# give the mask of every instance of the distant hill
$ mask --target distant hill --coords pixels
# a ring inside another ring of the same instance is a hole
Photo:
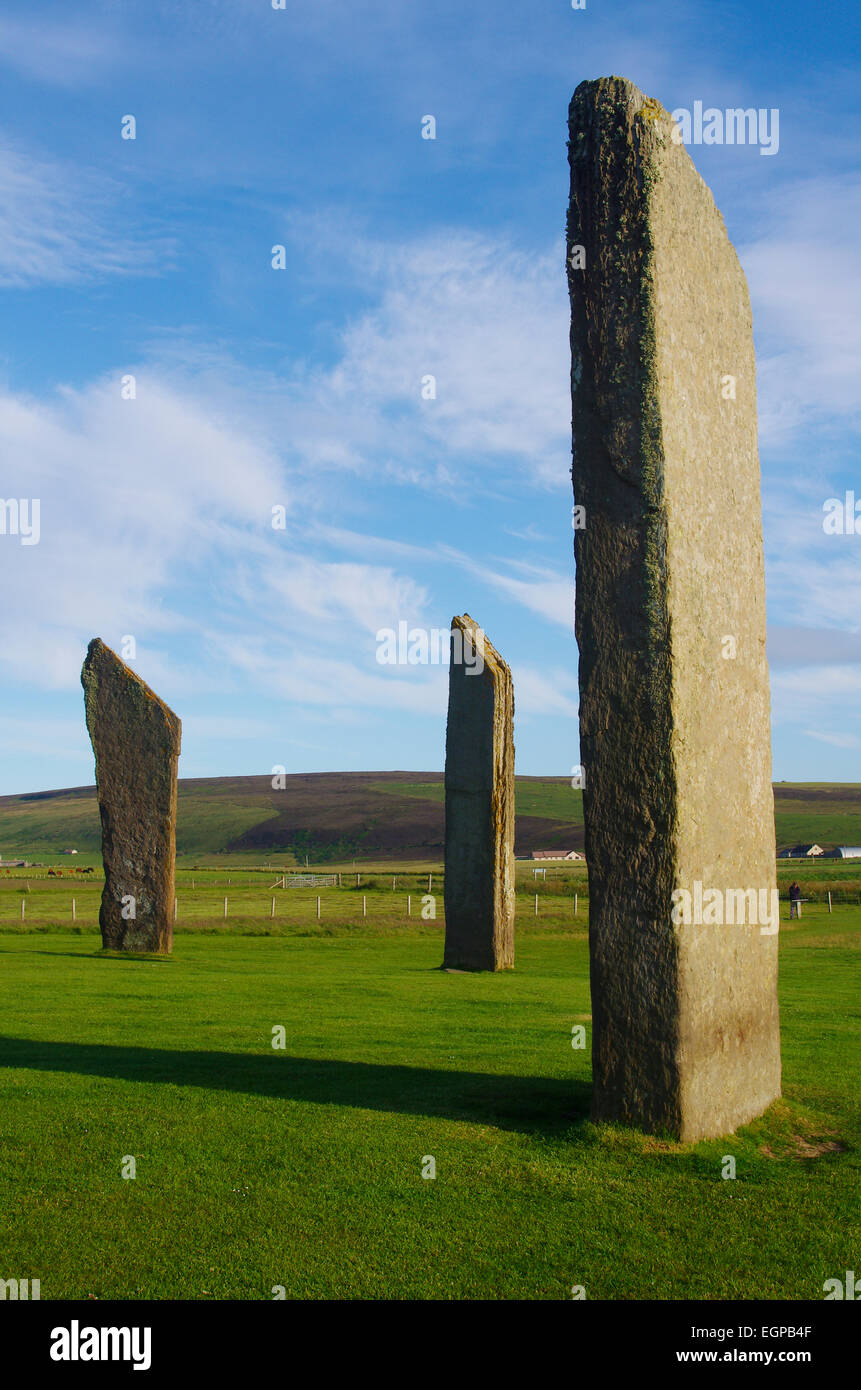
[[[259,852],[261,858],[291,854],[301,863],[307,854],[314,863],[349,859],[442,859],[444,844],[444,794],[442,773],[400,772],[290,774],[285,790],[273,790],[270,776],[180,780],[177,853],[190,857],[222,853]],[[57,855],[63,848],[98,853],[100,837],[94,786],[0,797],[0,853],[6,858],[19,854],[37,858]],[[861,786],[854,784],[779,784],[775,786],[776,822],[778,848],[806,840],[824,845],[861,844]],[[571,789],[569,778],[516,778],[516,854],[527,857],[535,848],[584,849],[582,793]]]
[[[179,780],[177,854],[188,856],[256,851],[266,858],[276,854],[292,854],[301,863],[307,854],[313,862],[369,858],[441,860],[444,848],[444,790],[442,773],[399,772],[288,774],[284,790],[273,790],[270,776]],[[0,853],[6,858],[18,853],[33,857],[57,855],[63,849],[98,852],[101,844],[95,787],[78,788],[0,797]],[[517,853],[529,854],[533,848],[583,848],[582,792],[572,790],[568,779],[517,778]]]

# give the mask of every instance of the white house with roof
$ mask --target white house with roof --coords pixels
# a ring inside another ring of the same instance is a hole
[[[562,850],[552,849],[550,850],[536,850],[532,851],[532,859],[545,861],[549,860],[566,861],[584,860],[586,855],[575,850],[566,851]]]

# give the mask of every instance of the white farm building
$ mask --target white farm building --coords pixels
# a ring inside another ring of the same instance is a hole
[[[583,860],[585,855],[575,850],[568,851],[551,849],[553,850],[536,850],[532,851],[532,859],[543,861],[553,860],[560,861],[568,861]]]

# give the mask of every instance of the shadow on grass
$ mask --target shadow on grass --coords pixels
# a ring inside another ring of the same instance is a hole
[[[281,1099],[452,1119],[525,1133],[558,1134],[587,1119],[592,1085],[579,1080],[501,1075],[339,1060],[293,1057],[277,1051],[259,1055],[226,1052],[172,1051],[151,1048],[51,1042],[0,1036],[0,1067],[61,1072],[147,1083],[198,1087],[216,1091],[232,1091]]]
[[[66,958],[82,961],[98,960],[124,963],[175,964],[175,958],[171,955],[151,953],[111,952],[100,949],[90,951],[54,951],[50,953],[50,959],[59,959]],[[41,960],[45,960],[45,953],[36,949],[21,951],[19,955],[37,955]]]

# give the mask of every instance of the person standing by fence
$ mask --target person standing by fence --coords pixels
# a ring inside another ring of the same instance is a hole
[[[794,917],[801,918],[801,903],[802,897],[800,885],[794,880],[789,887],[790,916],[790,920]]]

